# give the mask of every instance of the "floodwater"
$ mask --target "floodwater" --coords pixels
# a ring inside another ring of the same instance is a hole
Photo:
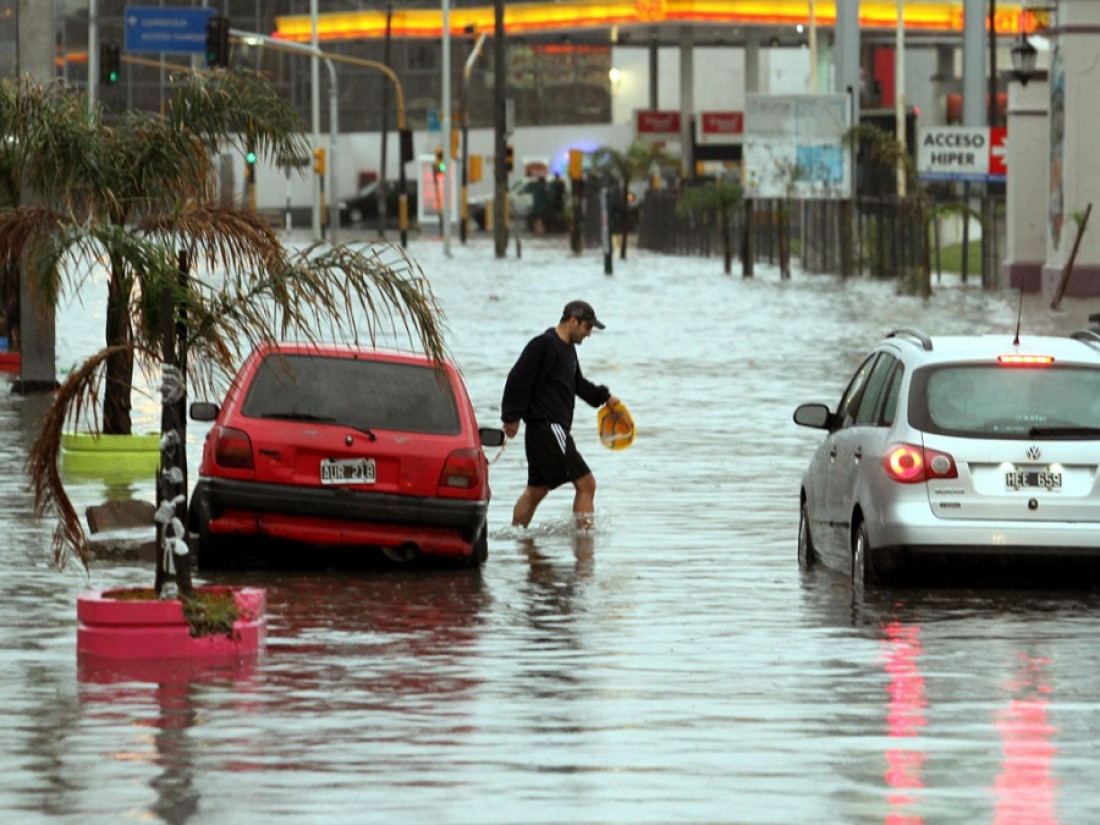
[[[632,254],[607,277],[598,252],[573,259],[561,243],[527,242],[521,259],[494,260],[490,242],[480,239],[445,258],[439,241],[416,240],[410,249],[431,279],[449,317],[452,345],[484,424],[496,424],[504,376],[527,339],[553,323],[567,299],[586,297],[608,326],[581,347],[582,368],[629,405],[639,430],[631,449],[611,453],[597,443],[594,411],[579,407],[575,435],[599,482],[596,531],[575,536],[569,526],[570,494],[557,490],[542,504],[528,542],[509,535],[510,510],[526,479],[522,446],[514,443],[493,463],[490,558],[481,572],[395,568],[270,570],[202,576],[199,581],[248,583],[268,589],[269,649],[255,665],[189,674],[110,673],[77,668],[75,598],[83,589],[151,583],[150,564],[96,561],[88,575],[50,565],[51,524],[34,517],[20,468],[43,400],[0,393],[0,460],[4,465],[0,603],[0,821],[16,823],[631,823],[1092,823],[1100,820],[1100,685],[1100,595],[1089,589],[1014,586],[853,591],[846,579],[824,570],[798,571],[795,546],[798,478],[820,434],[793,425],[790,412],[802,400],[835,402],[862,352],[893,326],[918,326],[931,333],[1014,330],[1019,296],[944,282],[929,301],[895,295],[891,284],[802,275],[783,282],[765,265],[752,280],[722,275],[721,261]],[[61,370],[99,346],[103,315],[91,297],[58,316],[58,362]],[[1058,313],[1034,296],[1021,304],[1025,330],[1068,332],[1083,326],[1097,302],[1067,299]],[[79,508],[113,495],[152,498],[152,481],[71,480]],[[155,407],[141,401],[138,414],[155,426]],[[191,425],[192,465],[203,433]]]

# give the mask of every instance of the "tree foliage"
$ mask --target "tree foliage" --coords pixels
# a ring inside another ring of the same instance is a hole
[[[112,119],[103,109],[90,107],[86,95],[59,84],[36,85],[28,80],[4,83],[0,92],[0,264],[20,267],[37,304],[55,307],[62,296],[100,288],[94,277],[107,268],[105,346],[72,372],[57,393],[27,462],[38,510],[59,516],[53,551],[60,566],[74,553],[86,565],[88,544],[67,496],[58,470],[62,429],[90,414],[95,431],[129,435],[134,370],[153,377],[162,363],[162,300],[169,294],[190,355],[189,386],[210,391],[233,372],[243,357],[258,341],[331,337],[360,344],[402,335],[436,361],[445,357],[443,314],[418,266],[394,246],[288,248],[259,216],[218,195],[218,153],[251,150],[272,160],[302,157],[306,146],[297,114],[258,74],[238,69],[176,75],[164,116],[129,114]],[[181,278],[180,257],[188,262],[189,276]]]
[[[675,168],[679,167],[679,160],[662,148],[636,140],[623,152],[609,146],[598,147],[593,153],[593,166],[598,172],[611,175],[620,182],[620,196],[619,211],[622,218],[622,236],[620,252],[621,259],[627,258],[628,237],[630,226],[628,218],[630,210],[631,184],[637,181],[647,179],[653,170]]]
[[[732,221],[743,200],[743,193],[739,184],[732,180],[720,180],[703,186],[687,188],[681,194],[676,208],[680,214],[701,215],[712,216],[717,220],[722,240],[725,274],[730,274],[732,269],[733,244]]]

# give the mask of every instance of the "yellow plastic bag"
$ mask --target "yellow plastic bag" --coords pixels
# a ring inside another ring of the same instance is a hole
[[[636,429],[630,413],[626,406],[620,402],[612,408],[604,406],[597,411],[597,424],[600,441],[606,447],[613,450],[620,450],[625,449],[633,443],[636,433]]]

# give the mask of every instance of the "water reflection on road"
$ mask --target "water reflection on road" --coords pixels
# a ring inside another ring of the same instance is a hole
[[[511,507],[526,478],[522,449],[512,444],[493,467],[490,560],[481,572],[358,566],[331,557],[305,567],[219,574],[210,580],[262,585],[268,592],[269,652],[254,666],[193,672],[152,665],[143,670],[77,667],[74,598],[81,589],[150,582],[147,564],[99,561],[88,578],[49,567],[50,524],[35,519],[20,468],[41,402],[0,393],[4,576],[0,580],[0,813],[11,822],[332,823],[657,823],[680,822],[1083,823],[1097,821],[1098,598],[1092,590],[1024,588],[882,589],[855,595],[846,581],[820,569],[800,574],[795,559],[797,481],[817,437],[789,422],[796,402],[836,399],[861,352],[891,326],[921,326],[932,332],[1015,329],[1017,297],[945,284],[929,302],[895,296],[890,285],[803,276],[781,283],[766,266],[753,281],[723,277],[719,263],[636,256],[606,278],[599,259],[572,259],[561,249],[525,244],[523,260],[492,261],[490,247],[477,243],[446,260],[435,244],[414,246],[448,313],[454,350],[484,424],[495,422],[504,375],[527,338],[553,323],[566,299],[586,297],[609,326],[581,348],[586,375],[607,383],[630,407],[640,431],[631,450],[610,453],[597,446],[591,413],[578,411],[578,443],[599,479],[596,531],[578,536],[567,528],[570,495],[558,491],[543,504],[530,539],[515,540],[508,529]],[[1023,303],[1027,328],[1066,332],[1084,325],[1090,302],[1072,301],[1058,314],[1031,297]],[[59,362],[68,363],[94,348],[101,330],[92,313],[59,326]],[[71,480],[78,507],[110,495],[153,495],[145,480]],[[192,463],[204,431],[191,428]]]

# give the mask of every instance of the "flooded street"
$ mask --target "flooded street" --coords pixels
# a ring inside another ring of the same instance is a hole
[[[522,259],[494,260],[491,241],[480,236],[447,259],[438,240],[414,240],[409,252],[422,264],[448,316],[452,347],[483,425],[497,426],[504,377],[528,339],[555,323],[566,300],[584,297],[607,325],[579,348],[583,372],[627,403],[639,430],[632,448],[613,453],[598,444],[594,412],[578,401],[574,438],[598,480],[596,530],[576,536],[570,526],[571,491],[553,491],[537,512],[529,542],[510,536],[511,507],[527,480],[522,441],[510,444],[492,466],[489,561],[480,572],[398,568],[271,570],[201,575],[201,582],[245,583],[267,588],[269,651],[255,666],[193,673],[162,671],[153,678],[77,668],[75,599],[85,589],[152,584],[151,563],[98,561],[88,575],[51,566],[52,523],[35,518],[21,468],[45,399],[0,393],[2,524],[0,606],[0,820],[13,823],[328,823],[907,823],[1093,823],[1100,820],[1096,740],[1100,730],[1100,593],[1083,589],[878,589],[856,596],[847,580],[821,569],[800,573],[796,559],[798,480],[821,434],[792,424],[791,413],[800,401],[836,402],[862,354],[886,331],[902,325],[936,333],[1015,330],[1019,295],[944,282],[929,301],[895,295],[892,284],[797,274],[788,282],[766,265],[750,280],[722,275],[722,260],[657,257],[632,250],[608,278],[598,251],[571,258],[563,242],[525,242]],[[63,371],[102,343],[101,295],[58,314],[58,364]],[[1025,331],[1068,333],[1085,325],[1097,302],[1067,299],[1058,313],[1035,295],[1022,303]],[[153,480],[71,479],[71,493],[79,510],[110,497],[153,499]],[[157,426],[158,408],[136,398],[137,429]],[[190,422],[192,483],[204,429]]]

